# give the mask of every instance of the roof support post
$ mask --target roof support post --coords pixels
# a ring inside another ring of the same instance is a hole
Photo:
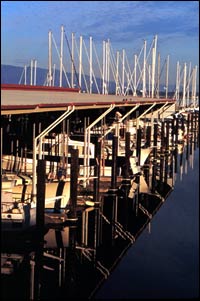
[[[44,130],[37,136],[35,138],[35,126],[34,124],[33,133],[33,172],[32,191],[32,201],[36,202],[36,172],[37,150],[37,143],[39,139],[39,158],[41,161],[42,157],[42,140],[46,134],[47,134],[54,128],[59,124],[75,110],[75,106],[71,107],[70,105],[65,113],[64,113],[56,120]]]
[[[84,179],[87,181],[84,181],[84,185],[86,185],[89,178],[89,174],[90,158],[90,132],[91,128],[95,125],[107,115],[110,111],[114,109],[115,105],[114,104],[110,104],[112,105],[102,114],[92,123],[85,129],[84,138]]]

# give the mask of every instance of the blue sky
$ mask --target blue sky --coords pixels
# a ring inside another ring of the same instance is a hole
[[[52,30],[55,39],[59,48],[60,32],[60,27],[62,23],[65,27],[65,31],[70,40],[72,32],[75,32],[76,38],[78,42],[81,34],[86,42],[92,36],[96,47],[102,50],[102,41],[109,38],[113,47],[114,51],[125,49],[127,54],[131,59],[135,53],[139,54],[144,38],[150,46],[154,36],[158,34],[158,50],[161,55],[161,60],[164,60],[169,53],[170,57],[170,71],[172,78],[176,69],[175,65],[178,59],[181,64],[191,62],[193,67],[199,64],[199,1],[1,1],[1,48],[2,52],[1,59],[1,63],[22,66],[33,58],[37,59],[39,67],[47,67],[48,61],[48,31]]]

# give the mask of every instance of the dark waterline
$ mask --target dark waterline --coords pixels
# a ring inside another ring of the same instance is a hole
[[[180,166],[177,174],[174,189],[166,201],[154,217],[150,226],[150,233],[147,227],[132,247],[128,251],[116,268],[112,274],[97,293],[95,299],[130,299],[143,298],[147,299],[154,298],[199,298],[199,149],[195,149],[194,156],[193,169],[191,165],[191,157],[187,162],[183,159],[183,172],[182,177]],[[188,165],[186,174],[186,164]]]

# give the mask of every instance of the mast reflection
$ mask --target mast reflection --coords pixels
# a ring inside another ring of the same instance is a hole
[[[34,300],[40,299],[55,298],[60,299],[63,295],[66,298],[93,298],[101,283],[106,280],[116,265],[126,252],[135,242],[144,229],[148,227],[149,233],[151,233],[151,222],[154,216],[159,209],[173,190],[176,181],[177,173],[182,178],[184,171],[186,174],[189,166],[193,168],[195,146],[194,141],[198,135],[194,135],[192,139],[188,139],[182,144],[176,144],[172,149],[166,148],[157,148],[157,151],[147,159],[140,173],[131,176],[129,181],[123,179],[121,184],[114,193],[108,190],[102,197],[102,202],[89,206],[78,208],[76,213],[78,218],[77,222],[73,224],[46,224],[44,231],[41,236],[41,240],[33,245],[27,244],[27,237],[22,245],[17,247],[15,243],[9,245],[5,243],[7,237],[4,237],[3,254],[10,254],[10,263],[16,262],[16,254],[21,254],[20,260],[23,262],[22,268],[16,274],[20,279],[27,278],[28,285],[22,289],[18,291],[19,297]],[[5,276],[4,283],[8,286]]]

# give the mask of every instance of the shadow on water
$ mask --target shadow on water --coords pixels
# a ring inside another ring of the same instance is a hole
[[[2,227],[2,250],[3,272],[1,277],[2,281],[2,299],[23,299],[44,299],[89,298],[100,297],[104,298],[106,294],[112,298],[111,292],[99,289],[103,283],[107,283],[107,278],[112,278],[111,274],[121,259],[125,259],[136,246],[135,243],[140,235],[145,238],[145,229],[150,227],[159,210],[170,196],[174,196],[172,192],[180,180],[193,163],[196,146],[193,142],[177,146],[167,153],[157,153],[157,158],[150,157],[149,161],[145,164],[141,173],[134,176],[129,183],[123,182],[114,193],[107,192],[103,197],[101,204],[77,210],[78,223],[66,224],[45,225],[43,232],[38,233],[34,228],[30,228],[22,230],[19,226],[11,229]],[[118,282],[117,293],[123,289]],[[132,275],[123,274],[124,280]],[[134,283],[129,283],[130,287],[134,286]],[[129,287],[127,294],[131,295]],[[111,284],[116,287],[116,282]],[[149,242],[152,237],[148,237]],[[130,264],[135,264],[133,260]],[[129,248],[129,252],[125,255]]]

